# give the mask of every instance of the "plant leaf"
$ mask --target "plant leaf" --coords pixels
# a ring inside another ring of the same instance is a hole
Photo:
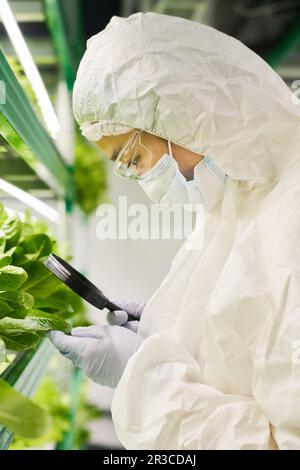
[[[16,248],[17,247],[12,247],[12,248],[8,250],[4,253],[1,253],[1,249],[0,252],[0,268],[5,266],[11,264],[13,254]]]
[[[22,285],[22,290],[27,291],[35,297],[43,298],[48,296],[57,290],[61,286],[61,282],[47,269],[41,261],[37,261],[27,266],[26,270],[28,274],[28,278],[26,282]]]
[[[13,290],[19,289],[24,283],[27,280],[28,276],[25,270],[20,267],[9,265],[4,267],[0,269],[0,291]]]
[[[70,305],[63,300],[53,297],[50,297],[52,296],[40,299],[36,299],[34,305],[36,309],[41,309],[45,312],[51,313],[55,313],[57,314],[61,312],[67,312],[69,308],[71,316],[74,311],[71,305]]]
[[[28,325],[28,329],[31,329],[31,325],[33,327],[35,332],[47,332],[53,330],[58,330],[62,331],[67,334],[71,334],[71,325],[63,319],[56,315],[36,309],[32,309],[29,314],[25,319],[21,321]],[[1,320],[0,323],[1,326]]]
[[[0,319],[6,317],[4,316],[8,316],[13,310],[13,309],[6,301],[0,300]]]
[[[0,268],[1,268],[5,266],[10,265],[12,260],[11,256],[5,255],[5,254],[0,257]]]
[[[0,379],[0,422],[16,434],[23,437],[30,438],[40,437],[49,431],[51,422],[50,415],[19,392],[15,390],[8,384],[4,380]]]
[[[14,216],[7,216],[3,221],[0,227],[0,238],[4,237],[6,241],[5,245],[5,249],[8,250],[17,244],[21,234],[21,222],[18,216],[16,215],[12,215]]]
[[[40,340],[40,336],[34,332],[26,331],[22,330],[18,328],[13,328],[13,326],[8,327],[3,324],[0,328],[0,337],[3,341],[7,349],[13,351],[20,351],[32,348],[36,346]]]
[[[0,320],[0,337],[4,342],[7,349],[14,350],[22,350],[34,347],[40,340],[41,336],[52,330],[60,330],[69,335],[71,331],[71,326],[63,319],[53,314],[46,313],[38,310],[31,310],[30,315],[23,319],[18,319],[7,317]]]
[[[0,310],[0,317],[7,316],[15,318],[25,318],[30,309],[32,309],[34,303],[34,299],[30,294],[26,292],[13,291],[4,292],[0,293],[0,302],[5,302],[9,306],[10,310],[6,315],[1,315],[1,307]]]
[[[52,250],[52,241],[47,235],[43,234],[34,234],[25,238],[25,239],[18,247],[20,254],[22,249],[22,255],[18,257],[16,256],[17,262],[18,260],[18,265],[28,262],[36,261],[38,259],[46,256],[50,254]]]

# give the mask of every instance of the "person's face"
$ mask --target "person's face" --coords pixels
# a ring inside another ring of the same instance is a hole
[[[143,131],[140,136],[140,141],[141,145],[138,146],[139,151],[136,166],[136,170],[138,174],[141,174],[153,167],[160,158],[166,153],[168,153],[168,145],[167,140],[153,135]],[[177,161],[179,169],[188,181],[193,178],[193,171],[195,166],[203,157],[203,155],[197,154],[172,143],[173,157]],[[110,160],[115,161],[119,152],[125,143],[127,143],[133,132],[128,133],[114,136],[105,136],[96,142],[99,147]]]
[[[162,155],[168,152],[168,146],[166,140],[143,131],[138,138],[135,148],[137,153],[136,164],[136,170],[137,174],[141,174],[153,167],[158,160],[162,157]],[[123,145],[127,143],[133,132],[128,133],[115,136],[105,136],[97,142],[97,144],[110,160],[115,161]]]

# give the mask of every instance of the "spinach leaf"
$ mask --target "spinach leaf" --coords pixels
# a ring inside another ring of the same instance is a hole
[[[71,325],[61,318],[53,314],[46,313],[39,310],[31,310],[29,315],[28,315],[23,319],[16,319],[7,317],[0,320],[0,337],[4,342],[7,349],[14,350],[22,350],[34,347],[39,341],[42,336],[51,330],[60,330],[69,335],[71,331]]]
[[[17,244],[21,234],[21,222],[18,216],[14,215],[15,216],[8,216],[3,220],[1,225],[0,226],[0,238],[5,239],[5,249],[7,250],[11,248]]]
[[[0,247],[0,268],[8,265],[11,264],[13,254],[16,249],[16,247],[13,247],[8,250],[5,252],[1,252],[1,245]],[[3,247],[4,249],[4,244]]]
[[[29,331],[25,331],[17,327],[15,329],[12,324],[8,325],[2,324],[4,325],[0,325],[0,337],[3,341],[5,345],[6,349],[13,351],[22,351],[27,349],[34,348],[39,342],[41,338],[39,334]]]
[[[58,290],[49,296],[44,298],[36,298],[34,306],[38,309],[42,309],[42,310],[50,313],[54,313],[65,318],[69,318],[74,316],[76,314],[85,312],[85,307],[82,300],[80,296],[79,296],[66,286],[61,284]]]
[[[0,330],[4,328],[14,330],[26,331],[35,332],[47,332],[51,330],[60,330],[66,333],[70,333],[71,329],[70,324],[54,314],[50,314],[39,310],[31,310],[29,315],[28,315],[23,319],[18,319],[7,317],[0,320]]]
[[[34,301],[33,296],[26,292],[17,291],[13,291],[11,292],[1,292],[0,295],[0,300],[4,300],[9,303],[14,307],[12,308],[19,308],[30,309],[34,306]]]
[[[35,254],[37,258],[35,259],[49,255],[52,249],[52,244],[50,239],[47,235],[43,234],[35,234],[28,237],[22,242],[21,246],[24,247],[26,253],[30,253]]]
[[[0,319],[3,318],[13,312],[13,309],[7,302],[0,299]]]
[[[30,293],[31,295],[42,298],[48,296],[54,292],[60,287],[61,283],[44,265],[41,261],[36,261],[28,266],[26,269],[28,276],[27,280],[22,287],[22,290]]]
[[[16,434],[23,437],[30,438],[40,437],[49,431],[51,422],[49,414],[13,388],[3,380],[0,378],[0,422]]]
[[[50,296],[45,298],[37,299],[35,300],[35,304],[34,304],[36,309],[42,309],[44,312],[60,314],[61,313],[67,313],[68,309],[69,311],[71,316],[72,315],[74,311],[71,305],[69,305],[65,301],[55,297]]]
[[[12,260],[11,256],[5,255],[5,254],[0,256],[0,268],[4,267],[5,266],[10,265]]]
[[[12,265],[2,267],[0,270],[0,291],[15,290],[20,288],[24,283],[27,280],[28,276],[26,272],[23,268],[14,266]]]
[[[27,263],[35,261],[50,254],[52,250],[52,244],[51,240],[47,235],[43,234],[35,234],[29,236],[24,239],[22,243],[18,246],[14,254],[13,259],[13,263],[19,266],[23,266]]]
[[[34,328],[34,332],[47,332],[53,330],[59,330],[67,334],[71,334],[71,325],[63,319],[58,316],[54,314],[49,313],[36,309],[32,309],[27,317],[23,320],[15,320],[18,321],[25,322],[26,325],[28,321],[28,329]]]
[[[29,293],[16,291],[11,291],[5,292],[0,293],[0,318],[5,316],[9,316],[15,318],[25,318],[30,309],[32,309],[34,303],[34,299]]]

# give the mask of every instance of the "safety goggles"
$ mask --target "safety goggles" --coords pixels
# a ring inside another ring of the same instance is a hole
[[[134,129],[131,134],[128,140],[121,149],[118,154],[114,164],[114,172],[115,174],[124,178],[138,180],[143,179],[145,174],[153,165],[153,153],[149,148],[142,144],[141,138],[142,130]]]

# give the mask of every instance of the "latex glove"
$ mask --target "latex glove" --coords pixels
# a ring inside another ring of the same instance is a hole
[[[117,310],[113,312],[108,312],[106,318],[109,325],[118,325],[124,327],[133,331],[137,333],[140,318],[147,302],[139,302],[123,300],[114,300],[112,301],[115,305],[120,306],[122,310]],[[138,320],[132,320],[128,321],[128,313],[134,317]]]
[[[128,361],[141,344],[144,338],[125,328],[118,326],[108,326],[100,326],[80,327],[72,329],[72,335],[66,335],[59,331],[51,331],[48,335],[53,344],[60,352],[65,357],[72,361],[75,366],[81,368],[88,377],[95,382],[112,388],[116,387],[122,375]]]

